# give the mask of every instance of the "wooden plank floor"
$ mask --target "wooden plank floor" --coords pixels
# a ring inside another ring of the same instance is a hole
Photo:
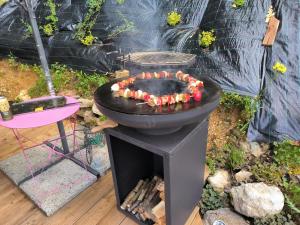
[[[105,176],[101,178],[95,183],[66,205],[51,217],[46,216],[28,199],[26,195],[22,192],[0,171],[0,224],[3,225],[75,225],[135,225],[137,224],[118,211],[116,207],[116,203],[113,186],[112,176],[110,172]],[[19,149],[16,141],[11,131],[8,129],[0,127],[0,160],[4,159],[19,152]],[[50,137],[57,135],[57,129],[55,125],[54,125],[33,129],[21,130],[22,135],[33,138],[40,142]],[[202,225],[201,219],[198,213],[194,213],[189,220],[188,225]],[[28,142],[25,144],[29,145],[32,144]],[[67,122],[65,126],[69,127]]]

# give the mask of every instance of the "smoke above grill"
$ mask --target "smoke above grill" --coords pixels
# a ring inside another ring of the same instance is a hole
[[[166,80],[160,79],[154,79],[150,80],[138,80],[132,85],[128,87],[135,90],[141,90],[157,96],[167,95],[177,93],[182,93],[186,92],[187,87],[186,83],[177,80],[165,79]]]

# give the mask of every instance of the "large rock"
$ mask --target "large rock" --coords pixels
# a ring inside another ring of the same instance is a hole
[[[212,176],[208,177],[208,181],[216,192],[223,192],[225,188],[229,188],[231,185],[230,175],[229,175],[228,171],[224,170],[219,170]]]
[[[284,204],[284,197],[282,193],[278,187],[273,186],[269,186],[263,183],[248,183],[237,187],[233,187],[230,192],[232,199],[232,203],[236,211],[246,216],[254,218],[260,218],[280,213],[283,208]]]
[[[243,182],[249,180],[250,178],[253,174],[250,172],[245,170],[241,170],[241,171],[235,174],[235,177],[236,181],[240,183],[241,182]]]
[[[269,145],[265,143],[262,143],[260,144],[256,142],[251,142],[241,141],[239,144],[241,148],[242,149],[246,152],[247,152],[254,156],[258,158],[259,157],[264,154],[269,150]]]
[[[249,225],[249,223],[240,215],[232,211],[231,209],[227,208],[220,208],[222,209],[215,210],[211,210],[206,212],[204,216],[204,225],[214,225],[214,222],[219,220],[223,222],[227,225]]]

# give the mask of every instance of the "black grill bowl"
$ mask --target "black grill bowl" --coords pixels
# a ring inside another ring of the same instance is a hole
[[[135,128],[143,133],[153,135],[160,135],[172,133],[182,128],[183,126],[194,123],[198,123],[206,119],[213,110],[218,106],[221,94],[221,90],[219,86],[207,78],[200,78],[204,83],[204,90],[202,100],[201,102],[192,101],[188,103],[179,103],[169,106],[155,107],[151,107],[145,104],[136,104],[138,103],[142,103],[142,101],[130,99],[126,99],[122,97],[114,97],[110,86],[123,79],[116,80],[99,87],[94,94],[95,103],[100,111],[106,116],[118,123],[125,126]],[[170,79],[166,80],[146,80],[138,81],[129,88],[137,90],[140,89],[151,93],[152,94],[160,95],[183,92],[186,88],[186,84],[177,80]]]

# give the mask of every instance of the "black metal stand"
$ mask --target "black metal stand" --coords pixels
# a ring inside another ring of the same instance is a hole
[[[183,225],[191,214],[201,197],[204,183],[203,179],[204,173],[208,126],[208,119],[204,119],[200,124],[194,124],[186,126],[179,131],[172,134],[156,136],[146,135],[142,134],[131,128],[121,126],[111,129],[105,129],[108,145],[115,188],[118,209],[123,213],[142,225],[148,224],[143,222],[130,213],[121,209],[121,205],[129,193],[135,186],[140,179],[151,178],[156,175],[164,178],[165,186],[166,219],[167,225]]]

